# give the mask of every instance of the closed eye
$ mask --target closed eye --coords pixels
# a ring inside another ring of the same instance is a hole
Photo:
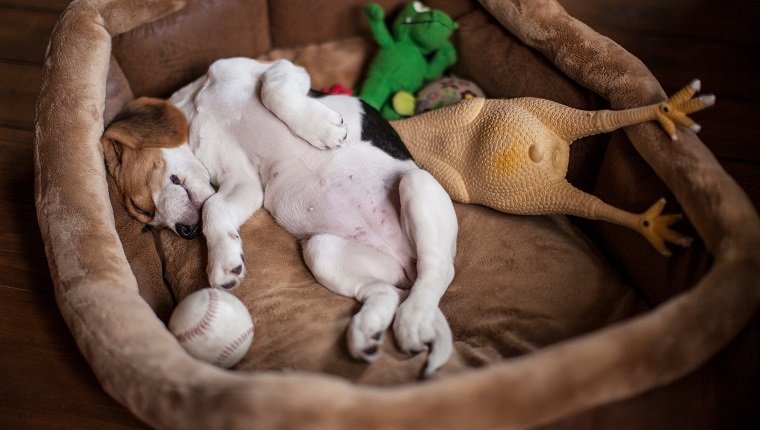
[[[181,180],[175,175],[171,175],[170,178],[171,182],[176,185],[181,185]]]
[[[130,201],[137,212],[144,216],[148,217],[152,219],[154,215],[154,212],[143,209],[137,205],[134,201],[135,200],[130,199]]]

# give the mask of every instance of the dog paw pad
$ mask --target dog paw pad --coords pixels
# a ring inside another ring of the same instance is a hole
[[[362,355],[365,356],[371,356],[376,354],[379,350],[379,349],[378,345],[373,345],[371,346],[366,348],[362,351]]]
[[[235,280],[222,285],[221,286],[222,289],[226,289],[225,290],[234,288],[237,284],[238,282]]]

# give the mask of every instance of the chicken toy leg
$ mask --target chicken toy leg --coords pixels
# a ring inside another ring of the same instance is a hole
[[[662,254],[669,255],[665,242],[686,246],[692,241],[668,228],[680,219],[680,215],[661,215],[665,200],[660,200],[640,215],[618,209],[574,187],[565,180],[569,161],[569,148],[573,141],[584,136],[612,131],[619,128],[656,119],[672,139],[677,139],[676,126],[688,127],[697,132],[699,128],[687,115],[714,104],[714,96],[693,97],[699,89],[699,81],[694,81],[665,102],[648,106],[618,111],[587,111],[575,109],[548,100],[535,98],[493,99],[477,98],[392,123],[417,163],[436,177],[455,201],[482,204],[508,213],[532,215],[559,213],[604,220],[631,228],[639,232]]]

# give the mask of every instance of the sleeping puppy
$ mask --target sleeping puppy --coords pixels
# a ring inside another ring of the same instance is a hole
[[[449,359],[452,349],[451,331],[437,304],[453,278],[457,223],[450,198],[433,176],[417,167],[394,131],[372,108],[352,96],[332,95],[317,98],[309,96],[310,79],[305,70],[286,61],[265,64],[250,59],[238,58],[216,61],[205,75],[174,94],[168,103],[153,99],[138,99],[107,128],[102,140],[107,168],[117,181],[130,215],[152,226],[166,226],[185,239],[194,239],[202,231],[208,246],[208,280],[214,288],[234,288],[245,274],[239,228],[260,207],[267,209],[279,224],[303,242],[304,260],[318,282],[334,292],[357,299],[363,304],[348,327],[348,346],[352,356],[372,363],[378,356],[384,333],[391,323],[399,346],[406,352],[430,351],[424,374],[430,376]]]

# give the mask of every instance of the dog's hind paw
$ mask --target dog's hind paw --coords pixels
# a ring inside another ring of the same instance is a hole
[[[390,321],[385,321],[378,313],[368,312],[363,310],[356,314],[352,319],[348,329],[348,345],[349,351],[354,358],[370,363],[375,361],[379,356],[384,337],[385,331],[390,324]]]
[[[408,300],[399,306],[393,325],[395,336],[401,350],[410,354],[414,354],[428,350],[428,344],[435,338],[435,331],[433,323],[434,315],[434,309],[423,309],[412,304]]]
[[[428,350],[429,354],[423,376],[427,378],[433,376],[439,368],[447,362],[453,352],[453,344],[451,331],[445,318],[439,308],[425,309],[407,301],[399,306],[393,326],[396,339],[402,351],[413,354]]]
[[[370,335],[368,335],[352,323],[347,334],[349,338],[348,343],[349,351],[354,358],[370,363],[374,362],[379,356],[382,343],[383,343],[384,331],[378,331]]]

